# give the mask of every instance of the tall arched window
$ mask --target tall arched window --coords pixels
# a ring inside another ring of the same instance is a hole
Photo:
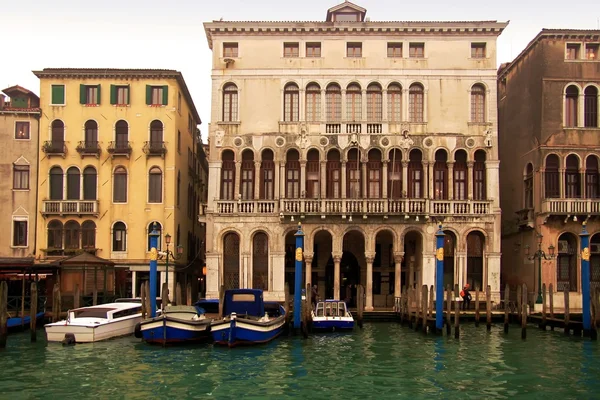
[[[409,191],[408,196],[411,198],[423,198],[424,195],[423,190],[423,176],[422,155],[421,151],[417,149],[412,149],[409,155],[408,176],[409,181],[408,184]]]
[[[85,122],[85,148],[97,148],[98,142],[98,126],[95,120],[89,120]]]
[[[254,153],[250,150],[245,150],[242,154],[241,174],[240,187],[240,192],[243,200],[250,200],[254,199],[254,174],[255,170],[254,165]]]
[[[333,83],[328,85],[326,91],[326,115],[327,121],[341,121],[341,89],[339,85]]]
[[[162,203],[162,170],[158,167],[155,166],[150,169],[149,174],[149,182],[148,203]]]
[[[463,150],[458,150],[455,154],[455,159],[453,171],[453,195],[454,199],[459,200],[466,200],[468,196],[468,192],[467,189],[468,185],[467,172],[467,153]]]
[[[315,149],[310,149],[307,155],[306,174],[306,198],[320,198],[320,161],[319,152]]]
[[[362,186],[361,175],[360,154],[358,149],[354,148],[349,150],[347,156],[348,160],[346,164],[347,184],[347,198],[354,199],[358,199],[362,198]]]
[[[47,241],[47,245],[48,249],[63,249],[63,226],[61,222],[57,220],[53,220],[49,222],[47,230],[48,232]]]
[[[83,174],[83,200],[97,200],[97,173],[95,167],[89,166],[84,169]]]
[[[346,93],[346,105],[347,121],[362,121],[362,97],[361,88],[357,83],[353,83],[347,86]]]
[[[593,86],[588,86],[584,91],[584,127],[598,127],[598,89]]]
[[[328,199],[336,199],[341,197],[341,159],[340,154],[338,150],[332,149],[327,154],[327,172],[327,191],[326,195]]]
[[[577,291],[578,276],[577,271],[578,267],[577,252],[578,246],[576,237],[571,233],[564,233],[559,236],[557,249],[558,251],[556,264],[557,274],[557,291],[561,292],[566,289],[569,291]]]
[[[119,120],[115,125],[115,149],[129,149],[128,133],[129,129],[127,122],[123,120]]]
[[[434,199],[447,199],[448,197],[447,189],[448,171],[447,161],[448,159],[446,151],[441,149],[435,152],[434,175]]]
[[[234,200],[235,198],[234,190],[235,178],[235,158],[233,151],[229,150],[225,150],[222,154],[221,184],[221,200]]]
[[[474,84],[471,89],[471,122],[478,123],[484,123],[486,115],[485,114],[485,98],[486,94],[485,87],[480,84]]]
[[[578,102],[579,90],[575,85],[571,85],[566,89],[565,104],[565,127],[578,127]]]
[[[64,135],[65,127],[63,121],[59,120],[54,120],[51,125],[51,140],[53,148],[60,149],[64,146]]]
[[[114,169],[113,184],[113,202],[118,203],[127,203],[127,172],[125,168],[121,166]]]
[[[419,123],[424,121],[424,89],[422,85],[415,83],[410,86],[409,91],[409,121]]]
[[[525,209],[533,209],[533,166],[531,163],[527,163],[526,172],[524,182],[524,191]]]
[[[600,198],[600,182],[599,175],[598,158],[595,156],[588,156],[586,163],[586,198]]]
[[[486,152],[482,150],[477,150],[475,153],[475,159],[473,173],[473,194],[474,200],[487,200],[486,185],[486,169],[485,165],[486,161]]]
[[[559,161],[558,156],[554,154],[551,154],[546,157],[544,177],[545,187],[545,198],[560,198],[559,173]]]
[[[369,151],[368,155],[367,172],[368,198],[381,198],[381,186],[382,164],[381,159],[382,159],[380,151],[375,149]]]
[[[150,125],[150,145],[153,146],[162,146],[163,140],[163,124],[161,121],[157,120],[153,120]]]
[[[579,168],[579,160],[576,155],[571,154],[566,158],[565,180],[566,198],[581,198],[581,184]]]
[[[224,285],[225,289],[236,289],[240,287],[239,279],[240,271],[240,238],[236,233],[230,232],[223,237],[223,263]]]
[[[275,168],[273,151],[269,149],[265,149],[262,153],[261,161],[260,180],[260,198],[270,200],[274,199],[274,172]]]
[[[162,226],[159,222],[155,221],[151,222],[150,222],[147,228],[147,251],[151,251],[151,238],[150,234],[154,229],[154,227],[159,235],[157,239],[157,246],[156,248],[159,252],[162,248]]]
[[[238,121],[238,90],[236,84],[230,83],[225,85],[223,89],[223,122],[233,122]]]
[[[321,93],[320,86],[315,83],[310,83],[306,88],[306,121],[321,121]]]
[[[474,290],[476,287],[483,288],[483,282],[484,284],[483,276],[484,252],[485,236],[480,232],[476,231],[474,232],[470,232],[467,237],[467,283],[469,283]]]
[[[56,166],[50,169],[50,185],[49,183],[50,191],[50,200],[63,200],[63,171],[60,167]]]
[[[299,90],[298,86],[294,83],[288,83],[284,89],[284,121],[299,121]]]
[[[388,121],[397,123],[402,121],[402,89],[400,85],[396,83],[393,83],[388,86],[387,93],[387,103]]]
[[[126,239],[127,233],[125,224],[122,222],[117,222],[113,225],[112,242],[112,251],[126,251],[127,249],[126,244],[127,246]]]
[[[300,199],[300,171],[299,154],[297,150],[289,150],[287,154],[286,161],[285,172],[286,170],[286,198],[291,199]]]
[[[382,120],[382,89],[380,85],[376,83],[370,83],[367,88],[367,120],[377,122]]]
[[[390,151],[389,159],[388,174],[388,197],[394,199],[398,199],[402,198],[402,153],[400,149],[394,149]]]
[[[81,181],[79,168],[75,167],[70,167],[67,171],[67,200],[80,200],[80,185]]]
[[[269,254],[269,248],[268,238],[266,234],[262,232],[258,232],[253,236],[252,257],[252,273],[253,281],[252,288],[256,289],[269,290],[268,280]]]
[[[95,240],[96,226],[94,222],[89,220],[83,222],[81,229],[82,233],[81,237],[82,243],[82,249],[96,249]]]
[[[80,247],[79,243],[80,233],[80,226],[78,222],[71,220],[66,222],[64,227],[65,235],[65,249],[79,249]]]

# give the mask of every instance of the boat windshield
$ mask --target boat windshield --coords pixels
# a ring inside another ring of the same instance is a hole
[[[343,302],[339,302],[338,305],[339,309],[338,310],[338,315],[341,317],[345,317],[346,315],[346,304]]]
[[[321,302],[317,304],[316,315],[316,316],[321,317],[324,315],[324,303]]]
[[[115,310],[114,308],[83,308],[85,309],[73,310],[74,318],[95,318],[108,319],[108,312]]]

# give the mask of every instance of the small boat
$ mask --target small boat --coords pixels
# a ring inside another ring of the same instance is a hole
[[[22,327],[26,329],[30,327],[31,318],[29,315],[22,317],[16,317],[8,318],[7,323],[7,328],[9,332],[19,331]],[[36,319],[38,322],[44,319],[45,313],[44,311],[36,313]]]
[[[224,296],[223,312],[224,318],[220,320],[214,320],[211,325],[211,332],[214,343],[231,347],[238,345],[251,345],[269,342],[279,336],[283,331],[285,323],[285,311],[282,305],[276,302],[263,302],[263,291],[259,289],[232,289],[225,291]]]
[[[314,330],[327,330],[331,331],[344,330],[352,330],[354,326],[354,320],[344,301],[334,300],[326,300],[317,302],[316,309],[312,311],[312,326]]]
[[[189,342],[206,340],[210,338],[210,326],[213,319],[205,317],[205,310],[198,306],[191,306],[183,305],[173,306],[169,305],[164,308],[161,315],[141,322],[136,326],[135,331],[136,337],[142,337],[145,342],[163,344]]]
[[[73,340],[78,343],[95,342],[121,336],[133,334],[136,324],[141,321],[142,317],[141,313],[142,303],[124,302],[115,302],[95,306],[83,307],[68,311],[67,318],[68,319],[45,325],[46,334],[48,342],[60,342],[68,339],[69,343]]]

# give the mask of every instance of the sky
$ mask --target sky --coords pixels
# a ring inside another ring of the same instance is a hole
[[[182,72],[202,120],[202,136],[206,138],[210,118],[211,84],[211,54],[202,23],[214,20],[297,20],[324,21],[327,9],[342,2],[341,0],[148,0],[104,0],[93,2],[78,0],[0,0],[0,24],[4,39],[1,45],[3,58],[0,62],[0,90],[18,84],[39,94],[39,80],[30,71],[46,68],[157,68],[174,69]],[[537,34],[543,28],[584,29],[598,29],[600,18],[600,0],[578,0],[566,2],[555,0],[517,0],[494,1],[454,0],[450,1],[432,0],[409,1],[395,0],[357,0],[353,3],[367,9],[367,16],[373,21],[391,20],[409,21],[495,20],[510,23],[499,38],[497,64],[513,60]]]

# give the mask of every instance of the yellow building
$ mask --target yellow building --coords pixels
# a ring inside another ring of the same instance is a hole
[[[33,72],[40,80],[40,101],[41,107],[38,206],[36,258],[39,264],[49,263],[59,267],[63,294],[72,292],[77,282],[84,296],[91,294],[93,284],[115,296],[138,296],[140,284],[149,276],[149,231],[155,223],[161,235],[159,246],[163,256],[159,262],[160,282],[168,280],[172,299],[176,280],[184,284],[191,282],[196,292],[202,263],[201,248],[205,238],[198,221],[201,181],[197,151],[200,138],[197,126],[201,121],[181,72],[172,70],[74,69],[47,69]],[[84,265],[67,268],[64,259],[85,251],[115,264],[115,268],[104,274],[91,274]],[[175,260],[170,255],[168,277],[166,272],[167,233],[172,239],[168,249],[179,259]]]

